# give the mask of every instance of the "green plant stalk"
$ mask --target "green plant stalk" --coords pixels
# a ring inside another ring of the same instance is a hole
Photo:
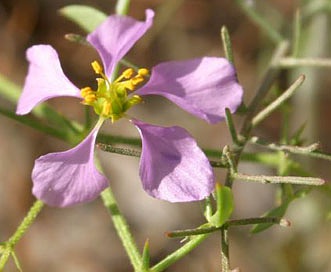
[[[232,140],[232,141],[235,146],[240,144],[239,143],[239,142],[236,130],[232,117],[232,115],[229,109],[227,108],[225,109],[226,117],[226,123],[230,132],[230,133]]]
[[[98,143],[107,144],[122,144],[134,146],[139,147],[141,147],[141,139],[132,137],[127,137],[110,135],[102,133],[99,133],[97,137],[97,141]]]
[[[240,131],[241,141],[239,146],[234,146],[235,153],[232,159],[232,163],[236,168],[238,164],[245,146],[247,144],[252,128],[253,128],[252,123],[253,118],[256,111],[261,102],[268,92],[271,86],[276,79],[279,73],[279,60],[284,57],[287,52],[290,44],[286,41],[279,43],[274,53],[269,65],[261,84],[258,89],[253,99],[249,104],[245,119]],[[227,244],[228,240],[223,237],[223,235],[227,235],[226,228],[227,230],[227,226],[222,226],[223,228],[221,245],[224,247],[224,253],[222,253],[222,262],[225,266],[224,270],[225,269],[229,269],[229,261],[225,260],[226,255],[224,254],[228,253],[228,249],[229,245]],[[235,178],[234,174],[228,171],[226,179],[225,184],[230,187],[232,186],[233,180]]]
[[[224,225],[229,227],[232,226],[239,226],[257,224],[276,224],[285,225],[286,220],[278,217],[259,217],[255,218],[235,219],[234,219],[226,221]],[[195,229],[188,229],[184,230],[172,231],[167,233],[167,237],[172,238],[180,238],[189,236],[205,234],[214,232],[219,231],[221,230],[222,226],[220,227],[210,226],[210,224],[208,224]]]
[[[277,176],[255,175],[248,175],[240,173],[235,173],[234,176],[235,179],[244,180],[242,181],[256,182],[266,184],[287,184],[308,185],[322,185],[326,182],[323,179],[311,177],[291,176]]]
[[[116,4],[115,11],[115,13],[120,15],[124,15],[128,14],[130,4],[130,0],[118,0]]]
[[[111,216],[114,226],[119,237],[120,238],[133,267],[135,272],[140,272],[141,266],[143,268],[142,257],[138,249],[136,244],[130,231],[127,223],[120,211],[117,203],[113,193],[110,186],[101,193],[101,197],[105,206],[109,212]]]
[[[252,119],[251,123],[252,127],[256,126],[272,113],[275,110],[279,107],[294,94],[297,89],[301,86],[305,79],[305,75],[301,75],[288,89],[275,100],[265,108],[261,111]]]
[[[0,114],[1,114],[11,119],[21,123],[27,126],[47,134],[60,139],[67,141],[69,139],[68,138],[67,134],[63,131],[50,127],[46,125],[43,125],[40,121],[32,119],[30,116],[19,116],[14,113],[14,112],[4,109],[0,108]]]
[[[279,44],[275,50],[267,70],[261,83],[248,107],[248,111],[245,118],[244,123],[240,132],[240,136],[247,137],[250,133],[251,127],[251,121],[257,109],[261,102],[267,94],[271,87],[274,82],[278,76],[280,71],[279,65],[279,61],[285,56],[289,48],[289,43],[286,41],[284,41]],[[244,147],[244,142],[243,145]]]
[[[269,143],[257,137],[252,137],[250,140],[250,142],[269,149],[279,151],[283,151],[295,154],[304,154],[310,153],[315,151],[319,148],[319,144],[318,143],[314,143],[308,146],[299,146],[285,145],[281,144],[281,145],[273,143]]]
[[[220,232],[221,230],[221,258],[222,272],[229,272],[231,271],[230,266],[230,259],[229,250],[228,231],[228,226],[226,226],[222,225]]]
[[[315,16],[319,13],[323,13],[330,12],[331,10],[331,5],[330,1],[326,0],[324,1],[311,1],[304,6],[302,11],[302,15],[303,19],[307,20],[311,19],[311,17]]]
[[[208,233],[206,234],[198,235],[194,237],[188,242],[182,246],[182,247],[175,251],[170,254],[165,258],[157,264],[153,266],[150,270],[150,272],[159,272],[163,271],[171,265],[180,259],[185,256],[194,249],[206,239],[208,238],[210,234]]]
[[[248,142],[252,127],[252,120],[257,109],[260,104],[268,92],[273,83],[276,79],[279,73],[279,69],[278,64],[280,59],[285,56],[287,52],[289,47],[289,43],[281,38],[280,37],[279,41],[277,37],[278,45],[274,53],[262,82],[255,95],[248,107],[245,119],[240,131],[241,140],[239,146],[234,146],[233,151],[234,149],[233,155],[231,158],[231,166],[228,171],[225,183],[226,186],[232,187],[233,181],[235,177],[233,170],[237,168],[241,155],[246,144]],[[228,226],[223,225],[221,229],[221,259],[222,267],[223,271],[230,271],[229,251],[228,234]],[[261,18],[256,16],[257,15],[252,9],[247,9],[248,13],[257,18]],[[241,1],[236,1],[241,5],[246,5]],[[262,22],[260,19],[258,22]]]
[[[235,220],[228,220],[221,228],[211,227],[210,230],[207,226],[205,233],[203,228],[194,230],[190,230],[189,229],[187,233],[183,233],[186,231],[177,231],[182,233],[176,236],[176,232],[172,232],[168,233],[168,237],[177,237],[182,236],[197,235],[188,242],[183,246],[168,256],[160,262],[150,269],[151,272],[159,272],[163,271],[172,264],[186,255],[195,248],[208,237],[213,232],[221,229],[225,226],[229,227],[230,226],[239,226],[252,224],[263,223],[268,223],[279,224],[282,226],[287,226],[289,225],[288,221],[280,218],[267,217],[265,218],[251,218]],[[228,266],[227,257],[225,261]]]
[[[145,242],[145,243],[142,256],[142,269],[141,267],[142,272],[147,272],[149,271],[150,263],[150,251],[149,242],[148,238]]]
[[[313,67],[330,68],[331,66],[331,59],[329,58],[317,58],[319,57],[304,58],[284,57],[286,58],[282,58],[279,62],[279,66],[285,68],[305,67]]]
[[[317,151],[309,153],[306,154],[306,155],[316,158],[327,160],[331,161],[331,154],[328,153],[324,153]]]
[[[44,205],[43,201],[38,200],[37,199],[31,207],[26,216],[18,227],[15,232],[9,239],[5,244],[5,248],[0,259],[0,271],[2,271],[9,257],[13,254],[14,248],[18,242],[23,236],[35,220],[38,215],[42,209]]]
[[[297,57],[298,57],[300,49],[300,40],[301,36],[302,22],[301,11],[298,9],[295,14],[294,21],[293,26],[294,24],[293,31],[293,38],[292,53],[292,57],[296,58]]]
[[[247,1],[243,0],[236,0],[237,5],[241,8],[244,13],[266,34],[273,42],[277,44],[284,40],[282,36],[273,28],[267,20],[266,20],[259,14],[249,5],[248,6]]]
[[[268,144],[261,140],[255,137],[251,138],[251,142],[273,150],[291,152],[291,153],[307,155],[306,152],[311,152],[317,148],[315,144],[307,147],[289,146],[284,145]],[[277,154],[273,153],[243,153],[242,158],[244,161],[263,164],[272,167],[278,167],[278,158]],[[141,153],[140,151],[132,149],[116,147],[115,146],[99,143],[98,142],[97,147],[103,151],[122,155],[136,157],[140,157]],[[213,150],[209,149],[208,150],[202,149],[208,157],[222,157],[223,153],[217,150]],[[227,166],[224,162],[220,161],[216,161],[210,160],[211,166],[217,168],[226,168]],[[331,155],[320,153],[313,153],[313,157],[314,156],[326,159],[331,160]]]
[[[117,154],[134,157],[140,157],[141,155],[141,151],[131,149],[115,147],[111,145],[102,144],[98,143],[97,146],[99,148],[104,151]]]
[[[221,29],[221,35],[223,46],[225,56],[228,60],[229,61],[233,64],[234,64],[234,60],[232,48],[231,42],[228,30],[226,26],[223,26]]]

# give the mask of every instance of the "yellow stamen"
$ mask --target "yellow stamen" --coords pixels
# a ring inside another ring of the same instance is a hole
[[[123,78],[128,79],[129,79],[133,76],[134,70],[131,68],[129,68],[125,70],[122,74]]]
[[[107,101],[103,103],[102,113],[100,113],[104,116],[109,116],[109,115],[111,111],[111,103]]]
[[[81,96],[84,98],[89,94],[94,91],[89,87],[85,87],[81,89]]]
[[[135,86],[144,81],[144,78],[142,76],[138,75],[135,76],[135,77],[130,80],[133,86]]]
[[[98,74],[103,75],[103,69],[101,65],[96,61],[93,61],[91,64],[92,67],[96,74]]]
[[[90,94],[88,94],[88,95],[84,97],[84,102],[89,104],[94,102],[95,100],[96,102],[96,95],[92,93]]]
[[[142,76],[143,77],[149,76],[149,70],[145,68],[142,68],[138,70],[138,75]]]

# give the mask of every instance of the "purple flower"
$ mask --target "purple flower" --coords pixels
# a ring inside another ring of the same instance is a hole
[[[33,192],[35,196],[49,205],[63,207],[94,200],[108,185],[108,179],[97,170],[94,164],[94,148],[97,134],[104,121],[109,119],[113,122],[126,116],[126,111],[140,102],[145,95],[162,95],[190,113],[213,124],[224,119],[226,107],[234,112],[242,101],[242,87],[237,83],[234,67],[224,58],[207,57],[184,61],[177,61],[161,63],[153,68],[150,77],[147,69],[140,69],[136,72],[128,68],[116,80],[110,80],[116,65],[141,36],[151,27],[154,15],[153,10],[147,10],[144,22],[125,16],[114,15],[109,17],[97,29],[87,36],[88,42],[97,50],[103,63],[103,67],[96,61],[91,64],[97,76],[98,89],[93,91],[90,87],[79,89],[64,75],[57,53],[50,45],[37,45],[27,49],[27,58],[29,62],[29,68],[22,94],[19,100],[16,113],[21,115],[29,113],[36,105],[50,98],[62,96],[70,96],[79,98],[83,104],[93,107],[95,112],[99,115],[99,120],[94,128],[82,142],[68,151],[48,154],[37,159],[32,172]],[[179,202],[200,200],[208,196],[214,188],[214,175],[208,159],[188,132],[180,127],[162,127],[148,124],[131,118],[131,122],[137,127],[142,139],[142,153],[140,163],[140,175],[144,190],[153,197],[173,202]]]

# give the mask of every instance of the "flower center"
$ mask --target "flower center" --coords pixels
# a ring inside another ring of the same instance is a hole
[[[124,116],[125,113],[128,109],[142,101],[141,97],[137,95],[130,95],[149,75],[149,71],[144,68],[140,69],[136,72],[131,68],[126,69],[117,79],[111,82],[103,72],[101,65],[96,61],[91,63],[92,67],[96,74],[100,76],[97,80],[98,87],[96,91],[91,89],[90,87],[81,88],[81,94],[83,98],[82,104],[88,105],[93,107],[96,114],[106,119],[110,119],[114,122]]]

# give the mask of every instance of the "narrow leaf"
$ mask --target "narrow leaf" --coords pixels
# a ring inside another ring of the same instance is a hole
[[[232,193],[231,188],[224,186],[223,186],[218,183],[216,185],[216,197],[217,209],[215,213],[210,219],[210,223],[217,227],[219,227],[223,225],[230,217],[232,213],[233,209],[233,197]]]
[[[69,5],[59,10],[60,14],[72,21],[78,25],[84,30],[88,33],[92,32],[94,29],[106,19],[107,15],[100,11],[92,7],[83,5]]]
[[[150,250],[149,241],[148,238],[145,242],[145,243],[142,256],[142,271],[148,271],[150,266]]]

